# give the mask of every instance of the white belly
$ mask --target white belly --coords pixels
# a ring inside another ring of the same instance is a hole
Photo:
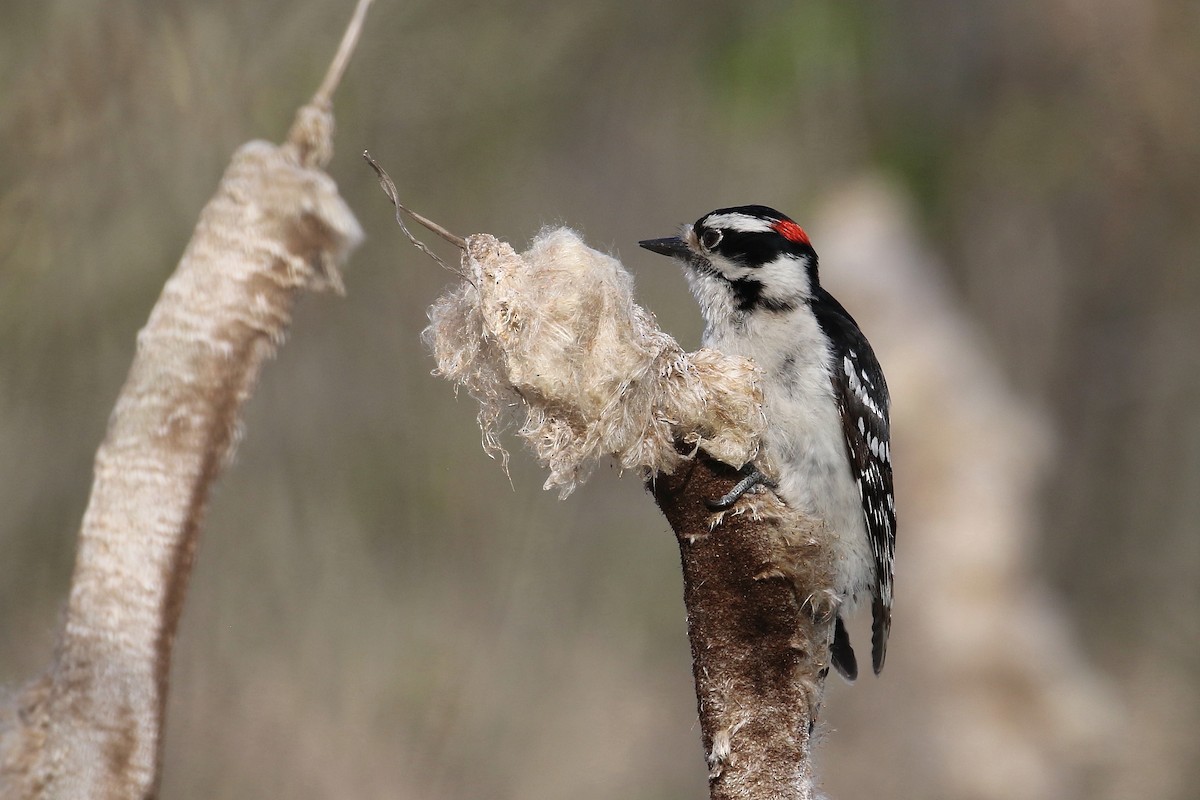
[[[873,586],[875,567],[863,515],[861,498],[848,463],[839,415],[831,393],[823,403],[793,402],[776,394],[775,401],[767,400],[768,430],[766,448],[779,473],[779,493],[788,504],[823,523],[834,557],[834,589],[852,609],[856,599]]]
[[[740,331],[738,336],[716,337],[706,335],[705,344],[721,351],[753,357],[763,371],[765,408],[768,425],[764,453],[778,470],[779,494],[787,503],[823,524],[834,555],[834,588],[850,611],[857,599],[875,585],[875,567],[862,509],[862,500],[850,468],[841,423],[828,370],[829,357],[823,340],[806,327],[807,319],[785,321],[776,317],[768,330]]]

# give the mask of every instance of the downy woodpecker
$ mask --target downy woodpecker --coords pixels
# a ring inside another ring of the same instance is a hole
[[[751,357],[762,370],[767,432],[763,447],[778,470],[777,481],[769,481],[754,464],[746,466],[743,480],[727,495],[709,505],[725,509],[756,484],[772,486],[787,504],[824,523],[835,548],[834,588],[840,601],[832,648],[833,666],[850,681],[857,676],[857,662],[842,618],[869,591],[873,612],[872,661],[875,674],[883,668],[890,626],[896,524],[889,433],[889,396],[884,376],[871,347],[851,315],[818,282],[818,258],[805,231],[790,218],[774,209],[755,205],[718,209],[683,227],[680,236],[639,242],[647,250],[679,259],[706,323],[702,344],[726,353]]]

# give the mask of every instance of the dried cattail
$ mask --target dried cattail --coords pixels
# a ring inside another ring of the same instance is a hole
[[[138,351],[96,456],[94,483],[82,524],[68,603],[53,662],[46,672],[0,709],[0,798],[150,797],[156,791],[170,657],[208,493],[240,436],[240,411],[252,392],[263,361],[284,340],[294,299],[304,290],[342,290],[339,266],[362,238],[361,227],[322,168],[331,156],[333,121],[328,98],[337,80],[327,80],[313,102],[301,109],[283,146],[251,141],[239,149],[201,216],[187,249],[138,336]],[[369,1],[362,1],[330,74],[339,76]]]
[[[703,500],[723,495],[737,478],[737,469],[756,456],[765,425],[757,369],[751,361],[710,350],[687,353],[633,300],[632,279],[616,259],[587,247],[574,230],[544,229],[523,254],[489,234],[465,239],[460,284],[435,301],[424,337],[436,358],[437,372],[465,389],[480,403],[479,419],[485,450],[507,462],[499,431],[515,418],[518,434],[550,472],[545,485],[567,496],[605,457],[651,478],[654,497],[675,531],[680,547],[696,690],[712,798],[814,797],[815,780],[811,760],[813,732],[823,693],[833,629],[830,552],[816,522],[787,507],[772,493],[748,495],[730,514],[713,514]]]
[[[632,278],[616,259],[588,247],[574,231],[560,228],[543,230],[524,254],[486,233],[468,237],[462,263],[466,280],[433,303],[424,337],[437,361],[438,373],[466,389],[480,404],[479,420],[487,452],[507,460],[498,432],[516,415],[518,433],[550,473],[545,484],[566,496],[607,456],[624,469],[671,473],[685,457],[677,450],[677,442],[699,448],[725,463],[740,467],[755,456],[765,423],[754,363],[706,349],[689,354],[657,326],[652,316],[633,301]]]

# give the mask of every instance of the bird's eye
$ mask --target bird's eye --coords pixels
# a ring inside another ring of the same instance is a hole
[[[710,251],[717,247],[721,240],[722,236],[719,230],[707,229],[700,235],[700,243],[703,248]]]

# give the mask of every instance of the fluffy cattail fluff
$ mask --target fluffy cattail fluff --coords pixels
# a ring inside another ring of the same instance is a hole
[[[463,387],[480,403],[479,419],[485,451],[508,462],[497,434],[510,422],[519,421],[518,433],[550,472],[544,488],[558,487],[564,497],[587,478],[599,460],[611,456],[622,468],[671,473],[683,458],[676,442],[702,448],[716,459],[738,467],[755,457],[765,425],[756,367],[750,360],[703,349],[689,354],[656,326],[653,316],[633,301],[632,277],[616,259],[588,247],[574,230],[559,228],[543,230],[524,254],[488,234],[470,236],[462,260],[465,281],[435,301],[424,337],[437,360],[437,373]]]

